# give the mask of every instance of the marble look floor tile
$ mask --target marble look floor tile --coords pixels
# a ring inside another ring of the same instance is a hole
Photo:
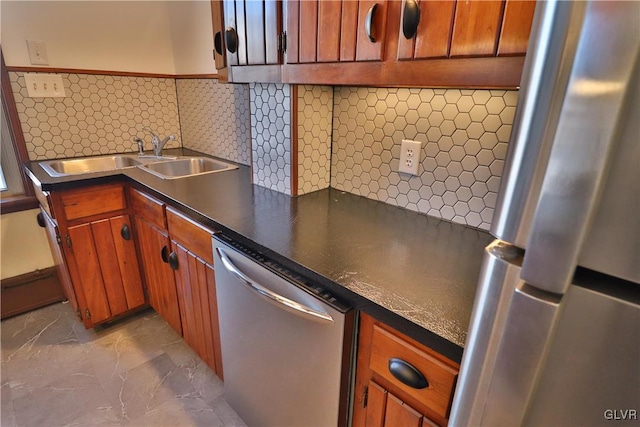
[[[185,363],[178,365],[179,368],[201,398],[209,404],[213,404],[218,398],[224,394],[224,384],[206,364],[206,363],[196,356],[196,357]]]
[[[0,388],[0,426],[5,427],[11,427],[16,426],[15,415],[13,405],[13,401],[11,391],[9,383],[9,379],[4,377],[4,371],[3,376],[2,382]]]
[[[72,423],[77,419],[99,408],[111,406],[104,392],[93,375],[78,373],[73,373],[56,379],[46,386],[29,389],[27,393],[18,398],[13,400],[15,415],[18,426],[30,427],[49,426],[62,426]]]
[[[145,345],[141,340],[141,336],[145,333],[143,330],[136,330],[133,328],[123,328],[121,329],[112,331],[108,334],[99,337],[93,341],[85,344],[85,354],[101,381],[108,381],[109,379],[118,378],[120,374],[143,364],[162,354],[162,350],[156,346]]]
[[[143,427],[150,426],[158,427],[191,426],[214,427],[225,427],[224,422],[215,412],[212,407],[203,400],[196,397],[185,397],[180,399],[172,399],[152,409],[139,419],[134,422],[130,425]]]
[[[55,304],[32,312],[2,321],[0,350],[2,348],[0,425],[4,427],[55,426],[176,426],[245,426],[224,399],[222,382],[154,310],[142,311],[118,322],[86,330],[68,304]]]
[[[165,353],[125,373],[122,373],[102,385],[117,413],[121,424],[127,424],[135,421],[164,402],[174,399],[182,399],[188,397],[197,397],[197,392],[184,376],[180,370]]]
[[[214,411],[218,416],[222,420],[225,427],[247,427],[244,422],[229,405],[225,400],[224,396],[219,396],[211,405]]]

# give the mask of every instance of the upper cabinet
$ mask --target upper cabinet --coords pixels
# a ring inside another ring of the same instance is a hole
[[[222,0],[211,0],[212,25],[214,44],[214,52],[213,52],[216,70],[222,81],[227,81],[226,47],[224,40],[225,36],[224,17],[223,3]]]
[[[277,82],[301,84],[432,87],[513,88],[519,85],[535,8],[535,1],[507,0],[490,1],[432,0],[360,0],[307,0],[265,1],[223,0],[224,24],[218,25],[214,14],[214,28],[216,48],[226,46],[226,60],[229,67],[229,82]],[[214,8],[220,8],[219,2],[213,2]]]
[[[387,1],[379,1],[300,0],[287,1],[287,39],[286,64],[295,64],[368,61],[382,61],[384,52],[386,24]]]
[[[253,81],[272,82],[281,82],[281,67],[284,45],[284,38],[282,30],[282,7],[280,1],[270,0],[223,0],[223,27],[222,36],[218,37],[216,29],[216,16],[219,5],[212,2],[212,13],[214,17],[214,41],[216,49],[224,47],[228,69],[227,74],[228,80],[232,82],[249,82]]]

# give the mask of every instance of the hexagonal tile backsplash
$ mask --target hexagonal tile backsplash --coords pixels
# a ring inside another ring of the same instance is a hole
[[[286,194],[291,194],[291,111],[291,86],[284,84],[273,84],[251,83],[250,88],[250,107],[253,163],[252,167],[254,183]]]
[[[485,229],[490,228],[517,100],[517,91],[438,89],[386,89],[335,87],[334,100],[331,184],[335,188],[455,222]],[[422,141],[422,159],[419,177],[397,173],[402,138]]]
[[[330,183],[331,151],[333,103],[333,88],[328,86],[318,86],[302,85],[297,87],[298,97],[298,186],[298,195],[300,195],[329,187]]]
[[[220,84],[214,79],[176,79],[183,147],[230,160],[247,165],[251,164],[251,145],[249,103],[249,90],[248,85],[235,84]]]
[[[166,148],[181,147],[181,142],[175,79],[82,74],[61,73],[66,93],[65,98],[28,98],[23,72],[9,72],[10,79],[30,160],[39,160],[137,151],[137,145],[131,140],[135,136],[145,137],[147,150],[151,150],[150,136],[141,130],[143,126],[149,127],[162,136],[174,134],[177,140],[167,143]]]

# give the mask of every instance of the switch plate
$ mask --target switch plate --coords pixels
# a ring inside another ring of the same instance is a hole
[[[27,40],[27,44],[31,65],[49,65],[45,42],[41,41]]]
[[[415,176],[419,176],[419,168],[421,160],[421,142],[409,140],[402,140],[398,172],[410,174]]]
[[[29,97],[64,97],[66,96],[61,74],[46,74],[28,73],[24,75],[28,94]]]

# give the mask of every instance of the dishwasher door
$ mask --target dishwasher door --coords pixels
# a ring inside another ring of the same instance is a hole
[[[339,305],[332,296],[315,286],[304,288],[290,280],[281,267],[244,248],[222,242],[214,237],[215,272],[226,400],[230,405],[249,426],[298,427],[322,427],[346,425],[349,400],[349,381],[352,353],[353,311]]]

